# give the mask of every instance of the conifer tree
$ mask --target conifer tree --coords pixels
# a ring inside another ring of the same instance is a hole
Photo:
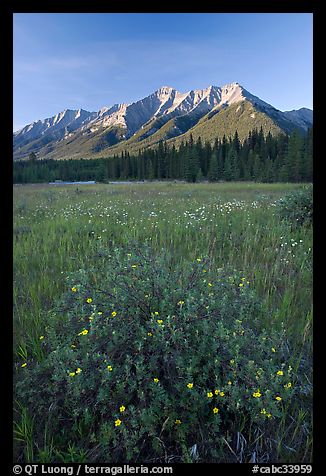
[[[157,156],[157,175],[158,179],[165,178],[166,178],[167,166],[167,154],[166,143],[164,144],[162,140],[159,143],[159,145],[156,156]]]
[[[189,182],[196,182],[196,178],[200,167],[198,153],[195,147],[191,147],[189,143],[185,159],[185,180]]]
[[[232,144],[237,155],[239,154],[240,148],[241,146],[238,134],[238,132],[236,129],[234,136],[232,143]]]
[[[255,182],[261,181],[262,177],[262,173],[261,162],[260,158],[258,154],[254,152],[253,155],[253,166],[252,173],[254,181],[257,181]]]
[[[224,167],[224,179],[227,181],[238,180],[239,178],[239,167],[237,161],[237,154],[233,144],[232,144],[229,149],[226,159]]]
[[[29,155],[29,161],[33,163],[36,162],[37,158],[36,154],[33,152],[32,151]]]
[[[288,147],[288,155],[287,159],[288,169],[288,173],[290,181],[299,182],[302,178],[302,166],[303,146],[303,142],[302,137],[298,130],[294,130],[291,134],[289,138]]]
[[[212,153],[212,149],[211,145],[209,141],[205,141],[204,152],[203,154],[204,156],[202,167],[203,174],[206,178],[208,174],[209,165],[209,163]]]
[[[150,179],[150,181],[154,179],[154,169],[153,164],[151,159],[148,159],[147,170],[147,177],[149,181]]]
[[[219,179],[219,172],[218,161],[217,156],[215,151],[214,153],[211,157],[210,162],[208,173],[208,180],[211,182],[217,182]]]
[[[313,181],[313,128],[310,128],[307,133],[307,135],[304,142],[303,159],[303,180],[309,182]]]
[[[203,180],[203,174],[200,166],[197,173],[196,180],[194,181],[198,182],[202,182]]]

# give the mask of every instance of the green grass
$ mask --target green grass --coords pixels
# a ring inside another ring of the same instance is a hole
[[[44,332],[48,311],[64,290],[66,273],[87,267],[98,242],[108,246],[126,244],[133,241],[148,242],[157,250],[167,248],[173,251],[175,262],[182,263],[200,256],[209,255],[217,269],[226,266],[239,270],[249,277],[251,285],[263,299],[272,318],[266,318],[265,327],[287,328],[290,343],[299,360],[303,357],[310,362],[312,358],[312,230],[309,226],[294,229],[279,220],[275,212],[275,202],[290,190],[299,189],[302,185],[290,184],[224,183],[219,184],[147,183],[124,185],[93,185],[77,186],[82,193],[77,193],[74,186],[27,185],[14,187],[14,360],[16,369],[29,359],[43,360],[43,349],[39,338]],[[311,386],[307,375],[308,393],[306,397],[299,396],[294,406],[285,410],[284,417],[275,432],[275,441],[269,443],[275,448],[277,460],[289,463],[293,461],[311,461],[312,448],[311,425]],[[16,458],[23,452],[30,462],[37,451],[32,442],[33,421],[24,408],[19,408],[15,426],[19,441],[16,445]],[[46,453],[57,454],[44,427],[44,448],[38,448],[40,458],[44,461]],[[257,435],[252,435],[251,446],[257,439]],[[231,453],[229,448],[225,444],[225,453]]]

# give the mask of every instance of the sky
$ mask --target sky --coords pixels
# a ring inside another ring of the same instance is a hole
[[[205,88],[211,85],[219,86],[237,81],[247,90],[280,110],[289,110],[313,106],[313,60],[312,55],[313,15],[309,13],[186,13],[90,13],[14,13],[13,18],[14,33],[13,42],[13,101],[14,131],[39,119],[48,118],[65,109],[83,109],[96,112],[103,107],[123,102],[128,103],[142,99],[163,86],[172,86],[181,92]]]

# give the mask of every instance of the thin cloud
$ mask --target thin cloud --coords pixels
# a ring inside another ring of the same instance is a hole
[[[184,68],[191,68],[199,66],[205,63],[209,64],[213,57],[215,62],[222,58],[222,50],[215,45],[207,46],[207,44],[199,42],[192,44],[188,42],[176,41],[150,41],[138,40],[136,41],[115,41],[96,43],[88,46],[88,52],[82,55],[70,55],[57,57],[41,58],[37,61],[27,61],[24,59],[14,58],[14,65],[17,72],[32,73],[37,73],[46,72],[51,68],[56,71],[63,71],[80,70],[88,67],[99,68],[102,70],[109,68],[116,68],[117,73],[121,70],[132,67],[139,66],[139,61],[145,62],[149,67],[152,65],[158,66],[165,71],[169,72],[177,66]],[[154,71],[146,70],[147,75]]]

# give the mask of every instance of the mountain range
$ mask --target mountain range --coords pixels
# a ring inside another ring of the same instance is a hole
[[[313,122],[313,111],[306,108],[282,112],[249,92],[238,83],[234,82],[223,86],[210,86],[205,89],[199,89],[181,93],[172,87],[164,86],[148,96],[131,104],[123,103],[105,107],[96,112],[90,112],[82,109],[74,110],[66,109],[50,118],[36,121],[15,132],[13,136],[13,159],[23,159],[28,157],[31,152],[35,152],[38,158],[49,158],[56,159],[108,157],[126,150],[132,153],[137,153],[139,149],[157,146],[160,140],[166,140],[169,145],[179,146],[182,140],[188,140],[191,133],[195,141],[201,136],[202,141],[214,142],[217,137],[233,136],[237,129],[240,140],[244,139],[252,129],[263,129],[265,133],[270,132],[274,135],[282,133],[291,133],[295,128],[305,133]]]

